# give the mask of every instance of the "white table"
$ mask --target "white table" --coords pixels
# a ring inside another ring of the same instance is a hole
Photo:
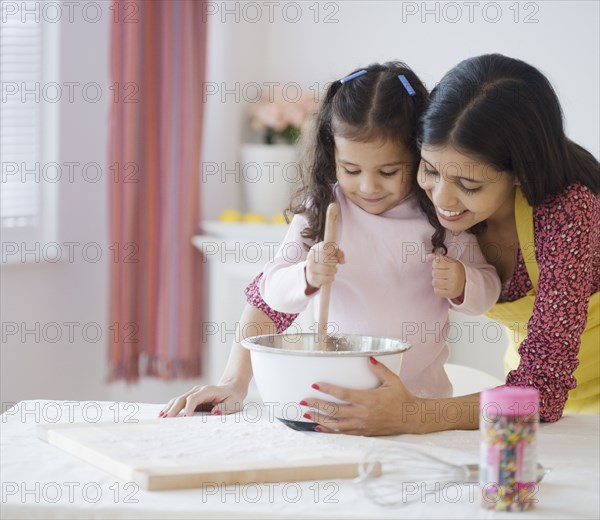
[[[34,400],[19,403],[1,415],[1,462],[0,473],[2,489],[1,518],[354,518],[599,518],[599,500],[599,416],[566,416],[556,424],[542,424],[539,434],[539,461],[553,470],[541,483],[537,496],[539,501],[531,512],[507,513],[484,510],[479,506],[478,495],[455,486],[447,493],[412,496],[392,507],[380,506],[361,494],[352,479],[261,486],[261,495],[256,494],[259,486],[150,492],[138,488],[135,484],[122,481],[38,439],[36,429],[38,424],[89,421],[129,421],[155,418],[162,405],[129,403],[54,401]],[[358,446],[362,443],[390,441],[414,444],[437,455],[442,449],[454,462],[465,463],[478,461],[478,431],[451,431],[420,436],[408,435],[371,439],[339,435],[336,442]]]

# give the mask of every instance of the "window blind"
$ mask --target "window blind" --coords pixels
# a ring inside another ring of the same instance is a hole
[[[34,1],[9,2],[0,0],[2,23],[0,35],[0,70],[1,84],[0,151],[2,167],[2,177],[0,201],[0,227],[6,228],[38,227],[41,213],[40,172],[42,157],[41,135],[42,121],[40,92],[42,80],[42,24],[31,15],[27,16],[22,12],[32,11]],[[10,6],[10,16],[6,11]]]

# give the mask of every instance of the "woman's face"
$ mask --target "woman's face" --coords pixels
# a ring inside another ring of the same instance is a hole
[[[409,194],[411,189],[410,172],[413,156],[406,148],[393,142],[385,141],[379,141],[359,142],[335,136],[335,146],[336,176],[341,190],[348,198],[366,212],[373,214],[381,214],[394,207]]]
[[[418,182],[433,203],[440,223],[449,230],[458,232],[463,231],[485,220],[500,221],[513,215],[514,191],[517,179],[511,173],[499,171],[492,166],[465,155],[450,147],[431,147],[424,145],[421,151],[421,161],[418,174]]]

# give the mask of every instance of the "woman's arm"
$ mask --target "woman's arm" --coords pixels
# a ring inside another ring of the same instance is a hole
[[[381,386],[372,390],[352,390],[333,385],[314,381],[323,395],[323,399],[308,398],[303,400],[316,411],[310,413],[310,418],[319,424],[319,431],[330,433],[340,433],[370,436],[428,433],[447,430],[468,430],[477,429],[479,425],[479,394],[441,399],[426,399],[416,397],[408,391],[397,376],[381,363],[369,357],[369,366],[381,381]],[[333,396],[350,404],[339,405],[329,402],[327,396]]]
[[[241,341],[248,337],[256,335],[273,334],[275,331],[275,324],[263,311],[251,305],[246,304],[241,316],[239,324],[239,329],[241,333],[240,339],[233,342],[227,364],[221,377],[218,384],[220,386],[230,386],[238,390],[239,393],[246,396],[249,384],[253,376],[250,356],[250,352],[241,345]]]
[[[268,317],[275,327],[275,332],[280,333],[284,331],[291,325],[298,315],[299,314],[289,314],[273,310],[263,299],[260,292],[260,286],[263,275],[261,272],[245,289],[246,300],[249,305],[260,310]]]
[[[573,185],[563,193],[556,195],[552,201],[534,209],[535,239],[535,254],[539,268],[539,275],[533,312],[528,324],[527,337],[519,347],[520,363],[517,369],[510,372],[507,377],[507,385],[536,386],[540,393],[540,419],[550,422],[560,419],[570,390],[578,386],[573,374],[579,363],[578,354],[581,342],[581,335],[587,322],[589,297],[597,288],[597,272],[594,267],[594,257],[600,246],[600,203],[596,195],[580,185]],[[533,250],[521,243],[522,255],[533,254]]]

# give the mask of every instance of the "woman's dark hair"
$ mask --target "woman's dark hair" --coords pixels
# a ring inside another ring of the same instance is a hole
[[[564,132],[562,112],[558,98],[548,79],[538,70],[525,62],[498,54],[488,54],[464,60],[446,74],[430,94],[430,101],[423,116],[418,139],[420,145],[448,146],[493,166],[498,170],[511,173],[519,180],[523,193],[531,206],[540,205],[547,195],[558,193],[574,182],[580,182],[597,194],[600,190],[600,171],[598,161],[587,151],[567,138]]]
[[[302,213],[307,216],[309,227],[304,230],[303,237],[318,240],[323,240],[326,208],[334,199],[333,185],[336,181],[336,169],[334,136],[343,137],[353,141],[364,142],[376,140],[396,142],[406,147],[414,159],[407,171],[402,171],[402,175],[411,174],[412,189],[416,193],[425,194],[417,185],[417,172],[420,156],[417,140],[418,124],[428,98],[428,92],[419,77],[402,62],[388,62],[383,64],[373,64],[363,68],[368,72],[343,84],[338,81],[333,82],[328,88],[315,122],[314,130],[305,144],[307,148],[302,155],[303,186],[297,195],[300,203],[290,205],[290,211],[295,214]],[[416,94],[411,97],[398,77],[404,75]],[[427,204],[432,204],[425,196]]]

